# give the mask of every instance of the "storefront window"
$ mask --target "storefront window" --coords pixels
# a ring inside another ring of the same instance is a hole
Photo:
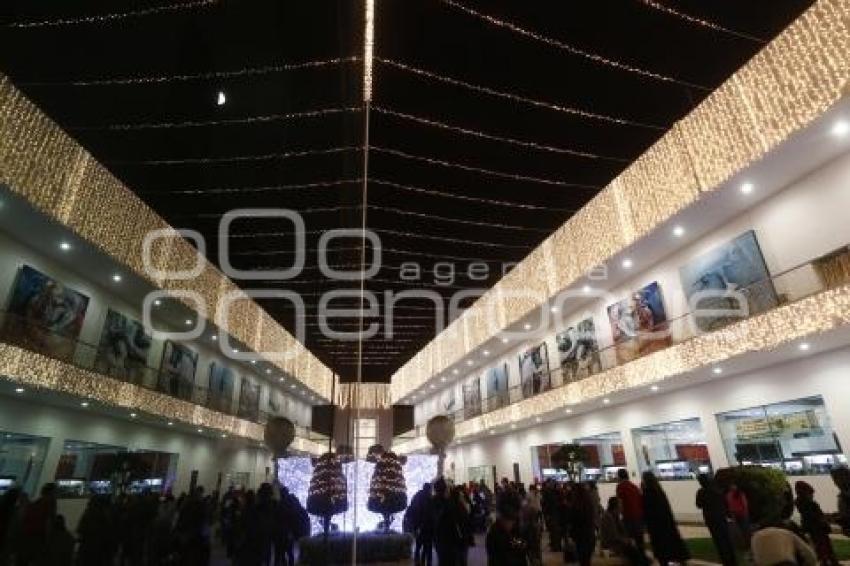
[[[585,456],[582,480],[589,481],[616,481],[618,470],[626,468],[626,461],[621,434],[618,432],[577,439],[574,443],[584,447]]]
[[[707,445],[700,420],[696,418],[634,429],[633,436],[636,449],[638,453],[638,462],[641,471],[652,471],[662,480],[694,479],[699,473],[711,473],[711,468]]]
[[[831,425],[822,397],[817,396],[797,400],[724,413],[717,416],[724,445],[730,463],[764,465],[784,470],[788,474],[805,475],[826,474],[833,468],[847,463],[841,447]]]
[[[97,494],[108,494],[124,491],[132,493],[140,493],[144,491],[159,493],[167,490],[175,477],[178,455],[164,452],[142,450],[130,451],[125,447],[107,445],[67,439],[56,470],[56,481],[61,497],[84,497]]]
[[[536,476],[543,481],[550,479],[558,481],[567,481],[569,478],[565,470],[557,468],[552,461],[552,454],[561,448],[562,444],[546,444],[548,445],[535,446],[531,448],[532,454],[532,464]]]
[[[31,496],[35,495],[50,440],[49,438],[9,432],[0,432],[0,496],[12,487],[19,487]]]

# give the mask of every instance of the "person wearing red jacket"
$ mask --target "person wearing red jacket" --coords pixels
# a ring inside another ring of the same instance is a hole
[[[737,485],[732,483],[727,491],[725,499],[728,512],[730,517],[737,526],[741,534],[743,540],[747,548],[750,546],[751,530],[748,501],[744,492],[739,489]]]

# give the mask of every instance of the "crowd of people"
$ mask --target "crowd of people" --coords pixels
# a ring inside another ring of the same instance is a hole
[[[117,496],[97,495],[90,497],[74,535],[66,527],[64,517],[57,513],[55,484],[45,484],[38,499],[31,501],[18,489],[8,490],[0,500],[0,566],[157,566],[173,565],[204,566],[210,564],[213,537],[217,536],[233,566],[294,566],[294,541],[310,533],[309,517],[300,502],[283,487],[276,494],[271,484],[265,483],[256,492],[230,489],[220,497],[218,493],[206,494],[201,486],[176,498],[169,494],[161,496],[150,492]]]
[[[91,497],[74,533],[69,532],[63,516],[57,513],[55,484],[45,484],[39,497],[31,501],[18,489],[11,489],[0,498],[0,566],[112,566],[209,565],[214,536],[234,566],[294,566],[296,541],[310,532],[310,519],[295,495],[265,482],[256,492],[230,489],[221,496],[215,492],[207,495],[200,486],[178,497],[150,493]],[[620,470],[615,494],[603,505],[595,482],[551,481],[529,486],[503,479],[492,491],[483,481],[454,486],[441,478],[424,485],[411,500],[404,517],[403,529],[415,536],[414,561],[418,565],[466,566],[475,535],[485,533],[486,556],[491,566],[542,566],[544,538],[550,551],[563,554],[563,562],[589,565],[598,552],[636,566],[679,564],[691,559],[662,485],[652,472],[644,472],[640,486],[631,481],[626,470]],[[815,489],[803,480],[786,486],[780,517],[762,524],[751,523],[750,501],[735,483],[722,490],[711,477],[700,475],[696,500],[723,566],[736,566],[746,554],[755,566],[834,566],[838,564],[830,535],[836,529],[850,536],[850,469],[834,469],[832,477],[839,490],[837,514],[825,515],[815,498]],[[799,524],[791,519],[797,510]]]

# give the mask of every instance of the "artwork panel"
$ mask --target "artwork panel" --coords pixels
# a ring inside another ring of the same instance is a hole
[[[241,382],[238,412],[237,417],[255,421],[259,419],[260,395],[260,385],[243,378]]]
[[[474,378],[463,385],[464,413],[464,417],[467,419],[481,414],[481,403],[480,378]]]
[[[487,392],[488,411],[494,410],[506,405],[509,403],[509,385],[508,364],[504,363],[487,370],[485,377]]]
[[[157,387],[158,391],[162,392],[183,400],[192,400],[194,392],[194,381],[198,358],[198,353],[181,344],[169,340],[165,342]]]
[[[0,332],[4,341],[63,360],[72,360],[90,299],[84,295],[28,265],[23,265],[19,271],[10,294],[7,310]]]
[[[568,383],[582,379],[601,371],[601,360],[594,322],[592,318],[587,318],[556,336],[556,341],[558,349],[562,374],[564,383]]]
[[[148,373],[148,359],[153,341],[141,322],[110,309],[108,309],[96,355],[95,368],[98,372],[126,381],[138,384],[148,385],[145,378]]]
[[[640,357],[667,347],[672,344],[667,316],[660,287],[656,281],[633,293],[630,297],[608,306],[607,311],[618,364],[626,363]]]
[[[754,231],[747,231],[734,239],[699,256],[680,268],[680,279],[691,312],[696,312],[695,320],[697,328],[704,333],[721,328],[744,317],[760,313],[778,306],[778,298],[769,272]]]
[[[544,343],[529,349],[519,356],[519,364],[521,383],[523,398],[527,398],[551,389],[551,378],[549,370],[548,355],[546,344]]]
[[[209,381],[208,388],[207,405],[210,409],[228,414],[232,413],[232,408],[234,392],[235,376],[233,371],[228,367],[222,364],[215,362],[211,362],[209,369]]]

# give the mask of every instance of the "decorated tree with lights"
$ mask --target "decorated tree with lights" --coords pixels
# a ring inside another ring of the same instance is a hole
[[[341,460],[336,454],[329,452],[319,457],[315,464],[308,492],[307,505],[308,512],[321,518],[323,523],[324,532],[327,536],[330,526],[331,518],[335,515],[345,512],[348,508],[347,487]]]
[[[407,507],[407,493],[405,480],[402,467],[403,463],[402,459],[393,452],[383,452],[375,456],[376,464],[371,480],[367,508],[371,511],[382,515],[384,529],[388,531],[392,521],[393,515],[402,511]]]

